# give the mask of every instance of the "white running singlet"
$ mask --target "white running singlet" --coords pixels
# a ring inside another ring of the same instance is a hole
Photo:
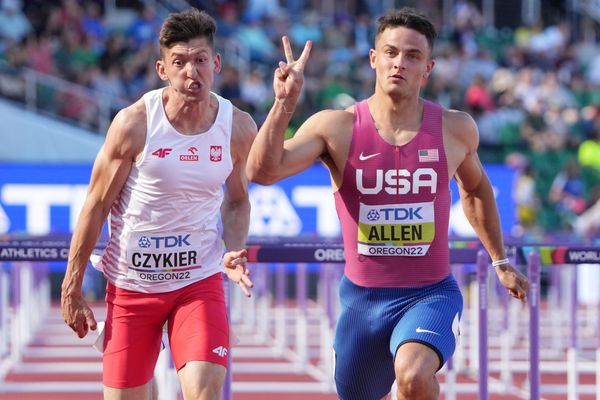
[[[233,108],[229,101],[217,95],[219,106],[215,122],[207,131],[199,134],[185,135],[178,132],[167,119],[162,100],[163,88],[146,93],[143,97],[147,111],[147,132],[144,150],[133,165],[129,176],[119,196],[111,208],[110,223],[111,237],[98,266],[103,271],[108,281],[121,288],[146,293],[166,292],[175,290],[215,274],[221,270],[221,261],[224,251],[220,221],[220,209],[224,195],[223,186],[233,167],[230,150]]]

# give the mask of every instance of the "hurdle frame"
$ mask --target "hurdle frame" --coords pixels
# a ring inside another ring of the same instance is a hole
[[[529,298],[530,325],[529,329],[530,353],[529,361],[530,399],[539,399],[540,393],[539,325],[540,281],[540,268],[545,265],[571,265],[583,263],[578,257],[571,256],[571,252],[594,252],[600,254],[597,246],[582,246],[572,247],[560,245],[536,244],[514,245],[506,246],[514,256],[517,265],[527,265],[530,283]],[[304,242],[284,243],[272,240],[266,243],[250,243],[249,248],[249,262],[260,263],[284,262],[305,263],[311,262],[328,263],[343,263],[343,246],[336,242]],[[0,262],[67,261],[69,239],[43,238],[24,237],[2,237],[0,241]],[[569,386],[568,390],[569,400],[573,400],[577,395],[576,383],[577,377],[577,349],[576,314],[577,298],[571,300],[571,315],[569,345],[573,351],[569,361],[576,368],[570,367]],[[8,286],[12,283],[15,287],[13,293],[28,289],[19,285],[28,281],[39,283],[39,279],[25,276],[18,284],[7,276],[3,268],[0,277],[0,306],[8,304]],[[451,264],[473,264],[474,255],[481,250],[480,246],[451,248]],[[7,316],[4,308],[0,310],[0,349],[6,352],[8,346],[6,339]],[[596,379],[595,392],[600,399],[600,335],[598,335],[595,373]],[[480,394],[487,397],[487,374],[483,373],[480,368]],[[230,374],[223,394],[225,399],[231,398]],[[480,301],[480,312],[482,303],[487,306],[487,291],[479,287],[480,295],[485,294],[484,301]],[[480,345],[479,353],[481,358],[487,350],[487,346]],[[586,260],[585,263],[600,264],[600,257],[596,260]],[[600,332],[600,318],[598,318],[597,331]],[[299,288],[304,284],[299,279],[297,283]],[[329,323],[331,329],[334,318],[330,318]],[[100,242],[97,248],[103,248],[104,244]],[[18,353],[13,353],[10,357],[18,357]],[[484,270],[489,273],[489,263]],[[576,296],[573,289],[570,296]]]

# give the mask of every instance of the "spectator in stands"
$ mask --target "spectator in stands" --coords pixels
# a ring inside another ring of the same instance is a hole
[[[2,40],[0,43],[0,50],[3,50],[12,44],[21,42],[28,34],[32,29],[30,22],[22,12],[20,0],[2,0],[0,4],[0,39]]]
[[[444,20],[445,34],[440,38],[435,71],[423,93],[450,108],[468,109],[465,94],[476,73],[483,73],[486,84],[491,82],[499,66],[506,67],[515,78],[501,94],[494,89],[495,111],[477,119],[481,137],[480,154],[484,162],[500,161],[518,144],[532,161],[539,156],[536,152],[550,147],[577,148],[585,138],[595,134],[594,122],[600,100],[600,58],[596,42],[572,40],[594,35],[598,22],[571,27],[560,16],[556,4],[545,3],[543,19],[517,28],[494,26],[492,21],[486,21],[476,0],[454,1],[453,21]],[[0,95],[22,101],[26,67],[75,83],[86,81],[98,64],[104,72],[112,65],[118,65],[123,86],[127,88],[126,99],[113,99],[113,104],[137,99],[140,94],[162,85],[153,70],[147,68],[147,60],[156,58],[154,45],[143,38],[157,28],[141,17],[135,35],[145,46],[124,39],[123,32],[128,32],[131,10],[124,8],[148,3],[139,0],[120,2],[61,0],[0,0],[0,17],[17,10],[18,22],[0,23]],[[225,51],[239,48],[235,56],[244,59],[246,50],[250,51],[253,68],[270,69],[281,32],[289,32],[305,10],[319,15],[311,34],[325,38],[313,50],[305,75],[306,82],[302,100],[291,122],[292,130],[313,111],[323,86],[333,87],[343,78],[345,95],[362,99],[371,92],[370,67],[365,61],[372,42],[374,26],[371,22],[377,2],[359,0],[310,2],[303,0],[255,0],[248,2],[194,0],[193,4],[215,11]],[[61,108],[55,81],[37,78],[38,107],[46,111]],[[3,29],[17,33],[19,43],[27,36],[27,52],[2,34]],[[553,178],[560,170],[559,163],[552,163],[544,173],[550,182],[538,187],[548,189]],[[578,109],[577,120],[568,123],[568,129],[564,130],[565,107]],[[509,118],[511,123],[506,124],[508,114],[522,113],[523,108],[540,120]],[[547,191],[537,191],[546,210],[549,206]],[[258,110],[262,105],[246,101],[244,110]],[[581,166],[587,168],[595,162],[586,156]],[[594,146],[588,142],[580,149],[586,153]],[[162,10],[156,7],[154,20],[160,20]],[[422,7],[436,2],[421,0],[417,4]],[[48,51],[53,52],[56,61],[48,61]],[[98,122],[91,121],[90,129],[97,128]],[[532,125],[540,125],[543,130],[536,132]],[[570,28],[580,36],[571,37]],[[349,35],[344,31],[349,27],[354,30]],[[513,134],[523,131],[523,138]],[[246,71],[238,71],[243,79]],[[81,116],[75,112],[78,124]]]
[[[100,53],[104,47],[104,42],[108,36],[108,32],[101,14],[101,10],[99,4],[93,1],[85,2],[84,9],[84,13],[81,19],[81,29],[83,34],[87,35],[92,44],[93,48],[95,49],[96,53]]]
[[[549,195],[552,202],[556,204],[561,219],[558,225],[567,230],[571,228],[571,225],[577,215],[581,214],[587,207],[587,203],[585,197],[585,191],[584,182],[581,173],[581,168],[576,159],[571,158],[566,163],[563,169],[555,178],[552,183]]]
[[[256,108],[260,109],[264,109],[266,104],[270,97],[270,93],[264,79],[264,74],[261,69],[256,68],[250,72],[241,84],[241,91],[240,95],[242,100]]]
[[[310,10],[303,12],[301,17],[294,22],[289,33],[290,35],[290,39],[294,45],[299,46],[309,40],[317,44],[321,42],[323,38],[323,32],[319,24],[319,14],[315,11]]]
[[[597,237],[600,232],[600,184],[593,188],[592,193],[592,197],[589,208],[585,211],[573,221],[573,227],[575,232],[583,237]]]
[[[261,20],[254,16],[249,18],[254,18],[247,21],[247,24],[244,24],[238,27],[235,37],[249,53],[251,61],[259,63],[267,63],[272,62],[276,48],[263,28]]]
[[[248,21],[253,21],[260,20],[266,17],[275,17],[282,13],[278,0],[246,0],[246,6],[244,12],[244,19]]]
[[[489,89],[486,84],[486,81],[482,75],[477,74],[474,77],[465,94],[465,101],[470,110],[476,114],[492,111],[495,107],[494,101]]]
[[[133,21],[128,29],[128,36],[133,49],[138,49],[147,45],[152,45],[157,40],[162,22],[155,9],[151,3],[144,3],[140,12]]]
[[[591,168],[600,179],[600,123],[597,123],[594,136],[588,139],[581,143],[578,150],[578,159],[580,164],[587,167]]]
[[[48,37],[43,35],[37,38],[35,34],[30,34],[26,43],[26,51],[28,55],[26,62],[28,67],[39,72],[47,74],[53,74],[57,73],[52,50],[51,44]]]

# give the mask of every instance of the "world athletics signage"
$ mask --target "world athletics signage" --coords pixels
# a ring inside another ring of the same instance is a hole
[[[44,235],[52,233],[71,233],[85,198],[91,169],[90,165],[0,165],[0,233],[25,233],[35,235]],[[251,185],[249,192],[252,206],[250,237],[308,237],[339,238],[340,226],[335,210],[328,172],[322,165],[316,164],[303,172],[271,186]],[[494,188],[502,220],[502,229],[509,233],[514,223],[514,203],[512,199],[512,191],[515,174],[511,169],[501,165],[487,165],[486,169]],[[450,232],[453,236],[466,237],[474,236],[460,205],[457,186],[453,181],[451,185],[453,203],[451,211]]]

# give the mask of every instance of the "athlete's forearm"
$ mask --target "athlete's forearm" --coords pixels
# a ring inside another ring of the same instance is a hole
[[[250,203],[248,197],[246,197],[241,200],[233,202],[225,201],[222,206],[221,209],[223,228],[223,238],[227,251],[239,250],[245,247],[248,234],[250,219]]]
[[[503,240],[499,216],[492,187],[486,175],[484,173],[478,186],[468,191],[461,189],[461,196],[463,209],[468,220],[493,260],[502,259],[506,257]]]
[[[283,100],[276,100],[273,105],[265,121],[258,132],[248,156],[246,171],[250,180],[263,184],[270,184],[275,182],[276,176],[275,172],[282,161],[284,153],[283,147],[285,136],[285,132],[288,127],[291,116],[295,107],[295,100],[285,104]]]
[[[87,208],[84,206],[72,236],[66,272],[63,280],[62,287],[63,295],[76,294],[81,293],[82,284],[87,264],[94,249],[97,241],[101,233],[102,228],[107,215],[95,207]]]

